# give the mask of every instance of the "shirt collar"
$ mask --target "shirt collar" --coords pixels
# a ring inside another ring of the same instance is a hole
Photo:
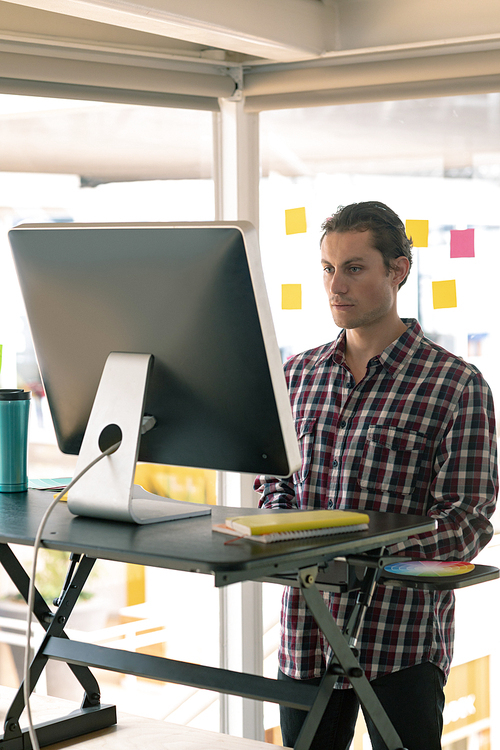
[[[413,319],[402,319],[407,327],[406,331],[397,339],[384,349],[382,353],[376,357],[387,370],[392,373],[396,372],[407,358],[412,356],[421,345],[423,337],[423,332],[421,327],[417,320]]]
[[[392,373],[396,372],[407,357],[412,355],[420,346],[423,338],[423,332],[420,325],[416,319],[402,319],[407,326],[406,331],[397,339],[393,342],[379,355],[372,359],[377,360],[383,365],[385,369]],[[343,328],[336,340],[331,343],[317,361],[316,365],[320,365],[330,358],[331,358],[335,364],[342,365],[345,361],[345,337],[346,333]]]

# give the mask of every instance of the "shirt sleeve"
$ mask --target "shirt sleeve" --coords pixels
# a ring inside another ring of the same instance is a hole
[[[259,502],[259,508],[274,509],[297,509],[297,503],[292,479],[281,479],[269,476],[258,476],[254,483],[254,490],[261,495]]]
[[[258,507],[262,508],[280,510],[293,509],[297,509],[298,505],[294,488],[293,478],[279,478],[271,476],[261,475],[256,478],[254,484],[254,489],[260,496]],[[291,372],[293,361],[289,360],[284,367],[284,373],[289,393],[298,389],[298,385],[294,387],[291,383],[293,376]],[[300,373],[298,379],[300,383]]]
[[[429,499],[426,514],[437,521],[436,530],[412,537],[406,541],[388,547],[387,552],[394,554],[403,554],[413,558],[425,558],[454,561],[471,561],[493,536],[493,529],[489,520],[495,508],[498,486],[497,453],[493,399],[489,387],[480,374],[476,373],[468,381],[453,413],[441,444],[437,447],[434,463],[434,477],[429,490]]]

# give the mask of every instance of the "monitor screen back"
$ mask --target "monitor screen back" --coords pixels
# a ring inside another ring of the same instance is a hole
[[[84,225],[70,224],[20,225],[9,234],[37,357],[59,445],[64,453],[78,453],[106,358],[111,351],[152,353],[155,361],[146,399],[146,414],[154,415],[158,424],[141,439],[139,459],[144,461],[236,471],[287,475],[296,468],[298,453],[278,351],[255,246],[255,230],[244,222],[227,225]]]

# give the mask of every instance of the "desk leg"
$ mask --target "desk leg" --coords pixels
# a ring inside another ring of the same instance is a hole
[[[348,642],[349,646],[354,647],[356,646],[358,636],[366,612],[371,603],[375,589],[381,573],[381,568],[371,568],[367,567],[364,572],[360,587],[356,599],[356,603],[345,627],[343,631],[344,636]],[[383,547],[378,554],[382,556],[384,551]]]
[[[294,750],[308,750],[318,726],[329,698],[333,684],[339,673],[346,676],[350,681],[361,703],[371,718],[386,745],[388,750],[404,750],[400,739],[346,640],[333,618],[315,584],[315,571],[302,571],[299,579],[302,594],[319,627],[325,636],[335,655],[336,663],[330,664],[321,684],[318,696],[305,721]]]
[[[0,544],[0,563],[16,587],[22,597],[27,603],[30,580],[26,572],[10,548],[7,544]],[[34,612],[35,617],[46,630],[52,620],[53,616],[52,612],[39,592],[35,589]]]
[[[116,723],[116,709],[112,706],[101,706],[99,686],[89,667],[67,664],[85,691],[83,702],[80,711],[73,712],[67,719],[57,720],[40,726],[41,733],[40,744],[49,744]],[[57,609],[54,614],[39,593],[35,591],[34,614],[46,632],[45,636],[30,665],[30,689],[33,690],[48,660],[43,652],[48,640],[53,636],[68,640],[68,636],[64,633],[64,628],[95,562],[92,558],[83,557],[69,587],[65,592]],[[25,742],[28,735],[21,730],[19,721],[25,705],[22,683],[7,713],[4,728],[4,736],[0,740],[0,746],[15,750],[28,747]],[[29,577],[7,544],[0,544],[0,562],[24,599],[28,600]],[[75,731],[76,727],[86,727],[81,731]]]

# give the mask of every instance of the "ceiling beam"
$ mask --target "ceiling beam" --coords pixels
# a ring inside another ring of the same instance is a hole
[[[500,49],[463,53],[405,57],[381,60],[350,58],[340,60],[330,60],[330,65],[261,66],[248,72],[244,80],[245,106],[247,112],[294,106],[304,107],[368,101],[376,101],[490,92],[498,91],[500,78]]]
[[[500,14],[497,0],[438,0],[371,0],[339,0],[336,4],[338,19],[336,46],[335,53],[401,48],[423,48],[427,46],[477,43],[500,39]]]
[[[350,64],[341,64],[332,60],[330,65],[294,67],[278,70],[262,67],[257,72],[251,71],[245,76],[244,89],[246,97],[334,89],[353,89],[360,86],[375,86],[413,82],[430,81],[496,75],[500,75],[500,50],[492,50],[484,52],[465,53],[375,61],[360,62],[351,60]]]
[[[171,44],[186,45],[186,49],[175,49],[175,57],[188,59],[191,55],[212,56],[212,63],[224,62],[224,50],[239,54],[246,65],[255,69],[260,65],[291,65],[337,58],[370,57],[374,59],[381,55],[422,56],[500,47],[500,17],[497,0],[439,0],[315,0],[213,0],[209,3],[198,0],[51,0],[0,0],[1,9],[23,8],[46,13],[48,18],[66,19],[65,34],[69,42],[68,22],[72,22],[75,39],[82,33],[92,33],[91,22],[97,28],[123,30],[133,34],[142,33],[141,44],[150,37],[158,54],[167,54]],[[165,45],[157,44],[163,38]]]
[[[208,48],[218,48],[275,61],[313,58],[321,55],[334,45],[336,7],[317,0],[214,0],[207,2],[196,0],[142,0],[138,1],[110,0],[9,0],[14,4],[48,11],[77,18],[95,21],[204,45]]]

